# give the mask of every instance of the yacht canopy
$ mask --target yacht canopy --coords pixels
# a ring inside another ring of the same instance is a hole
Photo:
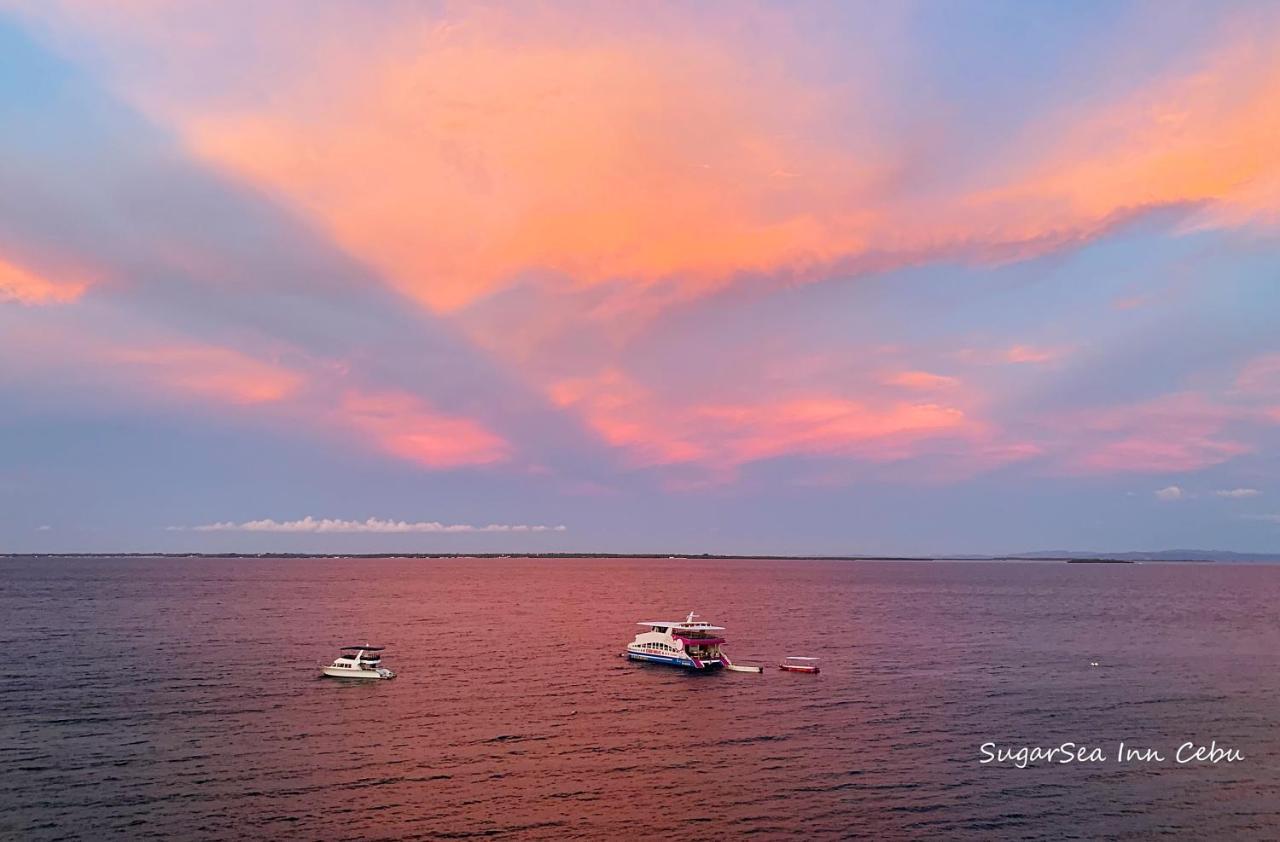
[[[340,649],[340,651],[360,651],[377,652],[384,651],[386,647],[360,646],[345,646]]]
[[[722,631],[726,628],[700,623],[688,623],[684,621],[647,621],[637,623],[637,625],[653,627],[669,627],[676,630],[693,631]]]

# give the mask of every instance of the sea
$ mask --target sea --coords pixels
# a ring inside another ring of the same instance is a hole
[[[1105,838],[1276,839],[1280,833],[1280,565],[686,559],[496,559],[0,558],[0,837],[7,839],[742,839],[1024,839]],[[764,665],[764,673],[694,673],[619,657],[643,620],[681,619],[690,612],[726,628],[726,650],[736,662]],[[395,680],[358,683],[320,677],[341,645],[382,644]],[[782,672],[776,664],[792,654],[821,658],[818,675]]]

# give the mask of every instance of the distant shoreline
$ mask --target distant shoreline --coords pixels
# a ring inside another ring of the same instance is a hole
[[[0,558],[16,559],[65,558],[257,559],[483,559],[488,560],[518,558],[541,559],[620,559],[827,561],[980,562],[1055,562],[1075,564],[1204,563],[1236,562],[1255,563],[1280,562],[1280,555],[1223,553],[1221,557],[1165,557],[1154,554],[1118,554],[1114,556],[1040,555],[952,555],[930,556],[726,554],[654,553],[585,553],[557,552],[535,553],[409,553],[399,552],[377,553],[293,553],[284,552],[241,553],[170,553],[154,552],[88,553],[66,552],[62,553],[0,553]]]

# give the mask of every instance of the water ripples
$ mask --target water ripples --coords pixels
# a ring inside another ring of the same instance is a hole
[[[1158,833],[1267,838],[1280,823],[1277,801],[1280,630],[1274,622],[1280,567],[1127,565],[1123,566],[704,561],[691,576],[679,560],[120,560],[4,560],[0,642],[8,653],[40,652],[39,664],[9,661],[0,690],[0,835],[34,839],[90,838],[614,839],[677,833],[698,838],[1059,838],[1072,835],[1139,838]],[[726,626],[734,660],[772,666],[785,654],[822,656],[822,674],[692,674],[616,657],[641,618],[693,609]],[[1111,747],[1119,741],[1170,748],[1187,739],[1241,747],[1248,761],[1230,766],[1067,765],[994,768],[978,764],[980,743],[1053,746],[1068,740]],[[355,684],[316,677],[338,645],[384,642],[396,681]]]

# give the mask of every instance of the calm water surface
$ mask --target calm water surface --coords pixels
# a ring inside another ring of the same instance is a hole
[[[638,838],[673,833],[689,838],[1059,838],[1071,836],[1277,838],[1280,830],[1280,566],[620,560],[0,560],[0,638],[5,654],[0,702],[0,835],[10,838]],[[728,651],[737,661],[773,664],[788,653],[822,656],[823,674],[692,674],[617,657],[639,620],[682,616],[691,609],[728,628]],[[1039,765],[1024,769],[980,765],[980,744],[1052,746],[1068,740],[1114,751],[1117,741],[1164,750],[1167,763]],[[396,681],[357,684],[316,677],[342,644],[384,643]],[[1178,766],[1171,755],[1186,740],[1238,747],[1244,762]]]

